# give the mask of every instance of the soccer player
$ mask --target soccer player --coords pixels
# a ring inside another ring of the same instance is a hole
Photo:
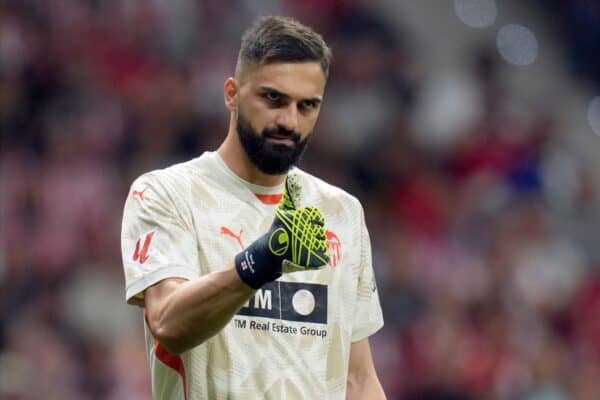
[[[373,365],[368,337],[382,327],[383,321],[372,266],[370,240],[359,200],[294,166],[304,150],[319,114],[330,63],[330,51],[320,35],[293,19],[284,17],[263,17],[244,33],[234,75],[224,82],[224,102],[231,115],[228,133],[221,146],[192,160],[144,174],[134,181],[125,205],[122,229],[122,253],[125,273],[127,302],[144,308],[146,341],[154,399],[385,399]]]

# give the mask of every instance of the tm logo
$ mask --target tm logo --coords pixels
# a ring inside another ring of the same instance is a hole
[[[290,321],[327,324],[327,304],[328,286],[317,284],[275,281],[267,284],[258,289],[254,296],[238,311],[237,315],[253,316]]]

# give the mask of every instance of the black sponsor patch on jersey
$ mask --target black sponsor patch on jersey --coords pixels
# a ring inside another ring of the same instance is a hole
[[[255,294],[237,313],[239,315],[252,316],[283,320],[299,322],[305,322],[327,324],[327,311],[328,289],[327,285],[309,283],[287,282],[274,281],[266,284],[259,289]]]

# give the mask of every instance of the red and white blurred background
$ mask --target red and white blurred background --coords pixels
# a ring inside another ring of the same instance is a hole
[[[228,119],[222,97],[222,81],[233,72],[241,32],[258,14],[290,14],[317,28],[333,47],[334,58],[321,117],[302,167],[356,194],[365,205],[386,324],[371,340],[376,365],[389,399],[599,400],[600,394],[600,171],[600,3],[592,0],[459,0],[449,1],[272,0],[261,2],[235,0],[0,0],[0,399],[146,399],[151,397],[143,343],[141,311],[125,304],[119,240],[121,210],[130,182],[140,173],[195,156],[218,145],[226,133]]]

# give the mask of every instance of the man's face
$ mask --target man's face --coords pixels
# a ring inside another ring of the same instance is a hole
[[[304,150],[318,117],[325,84],[325,77],[318,63],[309,62],[307,63],[280,63],[254,67],[249,71],[245,71],[239,79],[239,98],[236,128],[241,144],[250,159],[261,172],[272,175],[283,174],[298,161]]]

